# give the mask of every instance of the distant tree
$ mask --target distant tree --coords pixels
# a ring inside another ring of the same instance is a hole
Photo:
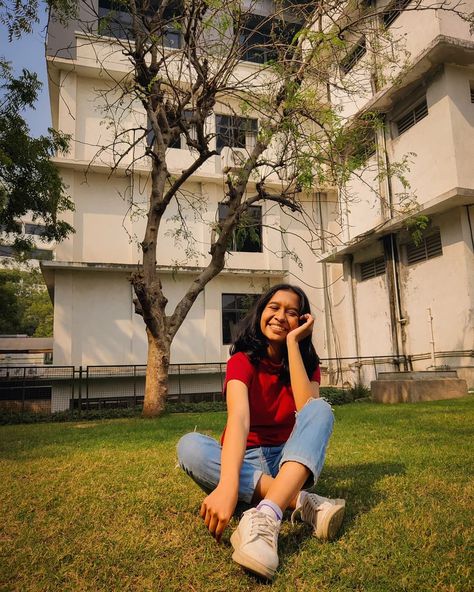
[[[22,236],[21,219],[27,215],[44,224],[44,240],[63,240],[73,229],[69,224],[60,220],[59,215],[66,210],[72,209],[73,205],[66,192],[66,188],[55,166],[50,160],[56,153],[66,151],[69,137],[50,128],[47,136],[32,138],[22,112],[26,108],[33,108],[42,85],[36,74],[24,69],[19,76],[13,76],[11,64],[0,56],[0,231],[8,234],[17,250],[27,253],[33,245],[32,241]],[[42,8],[54,7],[61,20],[71,16],[76,3],[69,0],[55,0],[45,3],[35,0],[8,2],[0,1],[0,21],[7,29],[10,41],[32,31],[32,25],[39,21],[38,14]]]
[[[50,337],[53,333],[53,307],[41,274],[36,268],[30,271],[12,269],[0,270],[0,334],[24,334],[37,337]]]

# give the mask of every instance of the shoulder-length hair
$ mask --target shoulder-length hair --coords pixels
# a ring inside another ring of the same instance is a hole
[[[240,352],[246,353],[253,364],[257,365],[259,361],[267,357],[268,341],[261,331],[260,322],[263,311],[276,292],[281,291],[291,291],[299,297],[299,316],[311,313],[309,301],[304,291],[297,286],[286,284],[279,284],[272,287],[258,299],[238,326],[238,332],[230,348],[230,355]],[[319,358],[312,343],[311,335],[299,342],[300,351],[307,374],[310,380],[319,363]],[[279,376],[283,382],[289,383],[290,379],[287,347],[283,351],[282,369]]]

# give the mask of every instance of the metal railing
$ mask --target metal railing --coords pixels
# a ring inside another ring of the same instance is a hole
[[[82,367],[49,366],[12,366],[0,367],[0,409],[18,413],[31,412],[49,412],[142,406],[144,397],[146,365],[98,365]],[[322,384],[345,386],[361,383],[368,386],[372,380],[376,380],[380,372],[391,372],[424,369],[431,354],[421,354],[414,356],[399,357],[389,356],[353,357],[321,359]],[[192,403],[206,401],[221,401],[226,364],[222,362],[195,364],[171,364],[169,370],[169,382],[168,401],[172,403]],[[454,363],[454,358],[474,357],[474,351],[439,352],[436,356],[439,369],[446,368],[456,369],[472,377],[474,365]]]

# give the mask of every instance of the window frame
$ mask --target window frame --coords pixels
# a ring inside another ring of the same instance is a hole
[[[386,260],[384,255],[379,255],[381,256],[373,257],[365,261],[360,262],[357,264],[358,268],[358,274],[357,272],[358,281],[361,283],[369,280],[386,274]]]
[[[241,27],[239,37],[239,45],[242,52],[241,60],[247,62],[258,64],[265,64],[271,61],[278,59],[278,43],[281,39],[282,46],[289,46],[291,41],[294,37],[302,28],[302,22],[285,21],[280,18],[272,18],[271,15],[263,15],[252,13],[247,15],[243,24]]]
[[[345,76],[351,72],[354,68],[367,53],[367,39],[365,35],[362,35],[353,45],[350,51],[348,51],[343,59],[339,62],[339,66],[342,76]]]
[[[239,248],[238,242],[237,229],[234,230],[227,249],[229,252],[250,253],[259,253],[263,252],[262,228],[263,226],[263,213],[262,206],[256,205],[250,205],[246,210],[245,215],[249,215],[250,218],[254,217],[258,223],[255,227],[256,234],[258,235],[258,246],[256,241],[253,237],[249,236],[245,239],[243,245]],[[220,202],[218,204],[218,221],[220,222],[226,218],[226,213],[222,210],[228,209],[228,205]],[[245,248],[245,246],[252,242],[259,248]]]
[[[407,6],[411,3],[411,0],[394,0],[393,2],[387,5],[383,11],[380,16],[381,25],[387,30],[398,18],[404,11]]]
[[[221,294],[221,317],[222,345],[227,345],[231,344],[235,335],[235,330],[239,324],[259,297],[258,293],[254,294],[235,292],[226,292]],[[236,304],[233,308],[229,308],[228,305],[224,307],[224,297],[234,297],[234,301]],[[242,306],[237,306],[238,302],[238,298],[249,298],[252,300],[248,307]],[[230,326],[230,321],[225,319],[225,315],[230,316],[228,315],[235,314],[234,329]],[[226,327],[226,322],[229,322],[228,329]],[[234,331],[234,336],[232,335],[233,329]]]
[[[129,11],[125,10],[126,6],[121,4],[116,8],[112,7],[115,3],[114,0],[98,0],[97,10],[98,20],[98,34],[102,36],[107,36],[119,39],[129,39],[129,32],[132,24]],[[164,32],[163,39],[163,46],[169,49],[182,49],[182,35],[179,29],[173,27],[172,21],[180,12],[179,1],[173,5],[173,3],[166,7],[163,16],[168,22],[163,28]],[[101,23],[113,12],[113,17],[108,24],[113,24],[110,28],[107,26],[101,31]],[[172,36],[177,36],[177,43],[166,43],[170,40]],[[117,26],[117,30],[113,29]],[[153,8],[152,3],[150,8]]]
[[[250,151],[255,144],[258,133],[258,119],[226,114],[215,114],[216,146],[217,153],[220,154],[224,147],[237,148]],[[223,120],[228,120],[227,125],[222,125]],[[234,143],[228,143],[230,139]]]
[[[400,115],[398,115],[391,120],[394,126],[395,133],[395,137],[398,137],[407,132],[418,123],[429,115],[429,111],[426,94],[422,96],[422,97],[411,103],[409,108],[403,110]],[[413,121],[408,121],[410,117]],[[400,128],[402,123],[402,130]]]
[[[25,234],[33,236],[44,236],[46,229],[45,225],[31,222],[25,222],[24,225],[24,234]]]
[[[413,241],[408,242],[404,244],[404,259],[407,266],[415,265],[441,256],[444,254],[442,244],[441,232],[439,228],[435,228],[425,235],[419,245],[415,245]]]

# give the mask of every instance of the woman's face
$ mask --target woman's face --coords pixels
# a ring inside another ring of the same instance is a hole
[[[262,312],[260,322],[260,328],[262,333],[266,338],[270,345],[279,351],[286,342],[286,338],[289,332],[299,326],[299,318],[300,300],[298,295],[292,291],[278,290],[270,299]]]

